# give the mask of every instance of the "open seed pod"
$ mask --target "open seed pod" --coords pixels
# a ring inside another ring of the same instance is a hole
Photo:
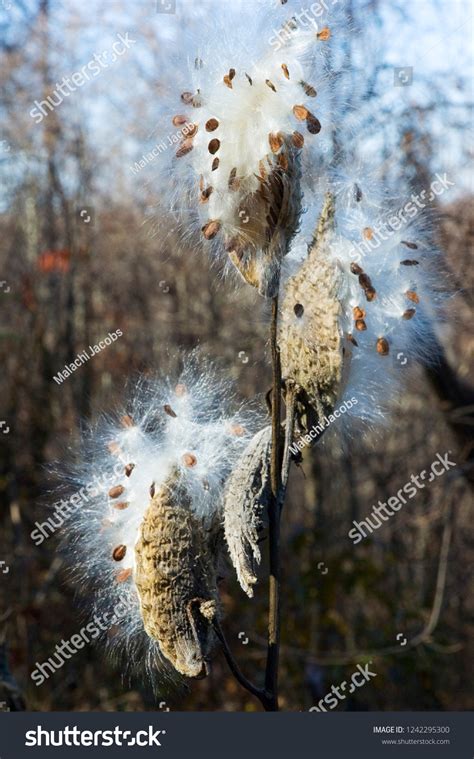
[[[177,473],[173,472],[169,478],[154,495],[145,514],[135,548],[135,581],[140,601],[141,613],[145,630],[150,637],[158,642],[161,651],[178,672],[188,677],[200,677],[208,673],[208,658],[214,642],[214,635],[211,624],[212,618],[217,612],[217,600],[215,558],[212,549],[214,542],[205,528],[203,522],[190,511],[188,500],[177,488]]]
[[[274,297],[277,293],[282,258],[287,254],[290,241],[297,230],[301,209],[300,168],[299,152],[293,144],[290,138],[281,135],[279,141],[280,146],[278,156],[269,151],[264,160],[260,161],[257,187],[255,188],[255,176],[242,180],[232,231],[225,237],[225,247],[231,261],[245,280],[257,289],[263,297]]]
[[[270,466],[272,431],[269,425],[254,436],[238,461],[228,481],[224,498],[224,532],[232,562],[235,568],[240,585],[249,598],[253,596],[253,585],[257,582],[256,567],[260,563],[261,557],[258,541],[267,523],[268,506],[271,497]]]
[[[326,255],[326,249],[334,232],[334,199],[328,192],[314,238],[305,261],[294,276],[289,279],[285,289],[281,311],[279,338],[283,382],[293,382],[297,392],[297,421],[301,429],[308,430],[334,408],[343,384],[351,353],[351,344],[343,335],[341,323],[342,310],[340,300],[343,272],[333,258]]]

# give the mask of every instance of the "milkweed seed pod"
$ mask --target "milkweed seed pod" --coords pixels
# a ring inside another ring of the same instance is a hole
[[[301,164],[317,146],[322,125],[316,113],[322,116],[318,87],[309,82],[318,70],[320,78],[324,68],[318,55],[326,43],[317,37],[314,30],[299,29],[299,35],[281,34],[282,43],[276,47],[267,42],[284,11],[273,7],[267,16],[262,5],[252,7],[252,23],[244,30],[240,14],[234,31],[231,19],[234,10],[227,3],[213,13],[213,28],[201,31],[208,47],[198,56],[199,65],[188,72],[189,87],[181,96],[181,113],[171,119],[185,119],[195,126],[191,142],[186,138],[178,150],[173,171],[179,180],[185,179],[190,190],[188,207],[196,209],[202,236],[216,254],[223,253],[244,279],[264,297],[277,295],[281,263],[299,226],[303,183]],[[304,181],[312,181],[307,170]],[[220,22],[224,22],[222,33],[218,31]]]
[[[193,515],[189,501],[177,488],[178,473],[174,472],[151,500],[140,527],[139,537],[135,545],[135,557],[136,561],[134,577],[140,600],[140,608],[146,633],[158,643],[161,652],[179,673],[187,677],[197,677],[208,673],[208,659],[214,639],[210,621],[198,609],[204,603],[208,617],[217,614],[217,597],[215,563],[202,521]]]
[[[342,327],[342,311],[340,296],[343,273],[339,266],[326,254],[334,232],[334,218],[335,212],[333,196],[328,193],[313,242],[310,246],[307,258],[295,275],[288,280],[285,287],[280,319],[279,340],[283,382],[294,382],[299,406],[298,420],[305,429],[309,429],[314,423],[332,411],[340,394],[344,371],[344,362],[350,362],[350,343],[344,339]]]
[[[398,397],[409,368],[418,358],[425,362],[436,359],[430,320],[441,321],[441,304],[444,298],[437,280],[438,256],[430,238],[426,222],[418,218],[407,220],[403,200],[397,210],[369,175],[357,171],[362,176],[349,182],[340,174],[325,181],[326,194],[316,234],[310,226],[304,226],[287,256],[281,290],[280,339],[283,379],[295,382],[297,392],[296,417],[300,430],[318,437],[326,427],[341,417],[359,419],[369,424],[386,420]],[[314,433],[311,428],[321,423]]]
[[[241,587],[249,597],[253,596],[253,585],[257,582],[256,569],[261,559],[258,543],[267,522],[268,509],[271,497],[270,464],[272,431],[269,425],[254,436],[241,456],[228,480],[224,498],[224,531],[229,553]]]
[[[184,370],[176,377],[142,379],[134,383],[125,411],[101,423],[85,435],[80,458],[68,478],[75,491],[69,503],[77,503],[64,525],[64,545],[78,585],[84,590],[97,618],[108,618],[102,634],[114,657],[121,653],[131,670],[145,669],[153,686],[181,676],[197,676],[204,672],[212,642],[211,623],[216,610],[215,576],[224,544],[222,521],[222,501],[225,482],[260,422],[259,414],[247,405],[235,406],[230,384],[212,363],[195,352],[183,356]],[[155,592],[160,598],[158,605],[153,601]],[[117,616],[117,608],[125,610]]]

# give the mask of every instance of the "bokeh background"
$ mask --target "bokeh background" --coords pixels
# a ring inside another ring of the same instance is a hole
[[[208,22],[221,0],[135,0],[0,0],[0,266],[1,446],[0,499],[0,702],[33,710],[255,710],[261,707],[233,681],[220,654],[216,656],[211,676],[178,693],[166,692],[157,701],[144,679],[123,680],[121,666],[107,661],[100,647],[85,647],[39,688],[30,679],[31,670],[81,627],[81,590],[70,585],[56,535],[37,548],[29,536],[35,522],[46,519],[54,480],[47,470],[77,438],[81,424],[121,400],[127,379],[135,373],[173,369],[177,350],[201,345],[222,364],[243,397],[264,396],[270,385],[266,306],[247,289],[224,280],[192,239],[183,249],[163,186],[161,156],[136,172],[135,163],[163,137],[162,105],[180,75],[170,63],[174,49],[199,35],[204,18]],[[352,710],[460,710],[472,708],[472,574],[474,547],[472,531],[474,415],[472,297],[473,190],[472,183],[472,5],[465,1],[355,0],[337,3],[338,35],[333,44],[334,83],[345,73],[345,118],[329,127],[329,147],[320,161],[334,168],[369,156],[387,190],[407,201],[413,191],[428,188],[438,172],[455,183],[431,203],[433,246],[441,247],[440,286],[452,292],[441,312],[431,314],[440,358],[429,367],[399,360],[404,393],[388,427],[375,435],[343,437],[334,431],[292,473],[283,531],[283,613],[281,682],[282,708],[304,711],[368,660],[377,676],[337,707]],[[246,674],[259,679],[265,660],[266,588],[261,582],[253,601],[246,599],[230,571],[221,586],[228,642]],[[458,466],[423,490],[371,538],[354,547],[346,535],[352,520],[365,518],[379,498],[385,500],[448,449]],[[137,42],[115,62],[77,90],[37,125],[29,114],[36,100],[44,100],[63,76],[70,75],[127,32]],[[52,377],[83,349],[120,328],[124,335],[57,386]],[[252,2],[241,1],[243,23],[252,23]],[[288,12],[306,5],[288,0]],[[357,111],[359,128],[354,132],[352,115]]]

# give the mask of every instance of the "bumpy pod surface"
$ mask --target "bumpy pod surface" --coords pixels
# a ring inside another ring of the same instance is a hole
[[[253,585],[257,582],[256,569],[261,559],[258,541],[265,526],[268,507],[271,495],[270,472],[271,441],[272,439],[270,425],[257,433],[250,442],[238,462],[228,481],[224,499],[224,531],[230,555],[241,587],[249,597],[253,596]]]
[[[280,320],[279,339],[283,381],[295,383],[299,401],[307,414],[306,427],[334,409],[343,382],[344,362],[348,363],[350,358],[350,343],[343,335],[341,320],[342,311],[340,297],[343,273],[335,260],[327,255],[327,247],[330,243],[334,225],[334,207],[332,197],[328,194],[313,243],[310,247],[308,256],[295,275],[290,278],[285,287]]]
[[[161,652],[178,672],[188,677],[198,677],[208,673],[207,662],[214,638],[209,621],[200,613],[200,606],[205,602],[208,609],[217,610],[217,599],[215,561],[211,548],[209,532],[204,529],[202,520],[193,515],[187,502],[178,503],[173,482],[166,482],[152,499],[144,517],[135,549],[135,581],[139,596],[144,629],[150,637],[158,642]]]

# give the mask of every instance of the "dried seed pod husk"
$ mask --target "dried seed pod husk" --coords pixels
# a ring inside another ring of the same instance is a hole
[[[224,242],[230,259],[247,283],[257,288],[262,297],[274,297],[278,291],[281,263],[288,250],[289,244],[297,229],[301,212],[300,151],[293,145],[291,135],[279,134],[282,141],[281,152],[275,155],[269,152],[265,161],[260,162],[259,175],[255,175],[259,180],[259,186],[257,190],[242,195],[235,217],[235,221],[232,233]]]
[[[327,193],[316,233],[307,258],[293,277],[288,280],[282,301],[279,336],[282,377],[286,385],[290,382],[297,388],[297,420],[299,427],[308,430],[334,408],[344,383],[345,374],[351,358],[351,343],[345,339],[342,327],[342,311],[339,296],[343,273],[327,254],[326,246],[330,244],[335,224],[334,219],[335,211],[333,195]],[[294,308],[298,305],[304,307],[304,319],[299,318]]]
[[[180,146],[177,150],[175,154],[177,158],[183,157],[193,150],[193,143],[191,138],[187,138],[183,140]]]
[[[272,434],[270,425],[254,436],[237,462],[228,480],[224,500],[224,532],[230,556],[242,589],[249,597],[253,597],[253,586],[257,581],[257,567],[262,559],[258,543],[267,522],[268,508],[271,496],[270,471],[270,461]]]
[[[177,487],[178,475],[175,470],[160,488],[152,499],[145,514],[135,548],[135,581],[139,597],[141,614],[146,633],[157,642],[163,655],[179,673],[188,677],[198,677],[207,674],[209,656],[214,643],[214,635],[210,621],[217,613],[216,564],[216,547],[214,533],[192,512],[189,498]],[[199,609],[203,603],[206,614],[201,614]]]

